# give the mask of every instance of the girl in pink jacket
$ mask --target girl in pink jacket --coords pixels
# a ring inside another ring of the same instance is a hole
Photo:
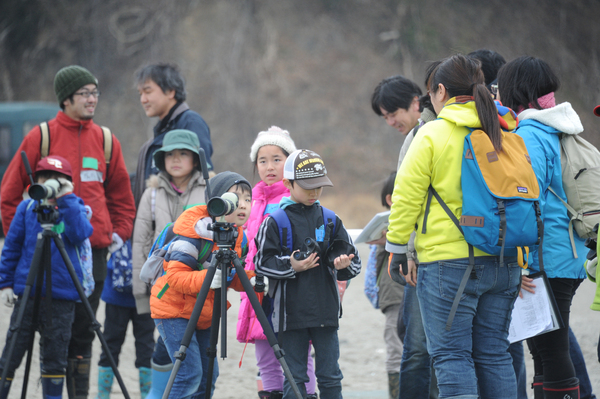
[[[261,180],[253,189],[252,196],[253,200],[251,216],[246,224],[246,234],[249,241],[249,250],[245,262],[245,270],[255,270],[253,259],[257,249],[254,239],[263,220],[271,213],[279,208],[279,203],[282,197],[289,196],[289,190],[282,184],[284,164],[289,154],[296,150],[295,144],[291,138],[288,131],[273,126],[266,131],[260,132],[251,148],[250,159],[254,164]],[[255,352],[263,388],[258,391],[259,398],[281,398],[283,393],[283,372],[279,364],[245,293],[241,293],[241,303],[238,317],[237,340],[243,343],[255,343]],[[313,361],[309,353],[308,362],[308,373],[311,380],[306,385],[306,390],[309,398],[316,398],[315,391],[315,379]],[[265,302],[271,300],[266,294],[263,300],[263,308],[267,307]]]

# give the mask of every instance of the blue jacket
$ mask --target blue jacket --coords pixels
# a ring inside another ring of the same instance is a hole
[[[0,260],[0,289],[7,287],[12,287],[16,295],[22,296],[37,242],[37,235],[43,230],[37,219],[37,213],[34,212],[35,204],[33,200],[28,199],[21,202],[18,207],[10,228],[6,237]],[[78,251],[84,240],[92,235],[93,229],[86,216],[86,212],[83,201],[74,194],[69,194],[57,199],[59,218],[52,230],[60,233],[69,257],[79,280],[84,281]],[[64,300],[79,300],[79,296],[58,249],[57,249],[53,240],[51,243],[52,287],[53,298]],[[45,280],[42,289],[42,296],[45,296],[46,285]],[[30,296],[34,296],[36,289],[32,289]]]
[[[574,258],[568,231],[569,218],[565,207],[559,199],[547,189],[551,187],[565,202],[567,198],[562,184],[562,174],[559,133],[578,134],[583,130],[578,116],[568,103],[564,103],[552,108],[543,110],[528,109],[519,114],[519,124],[516,133],[522,136],[527,147],[540,188],[544,227],[543,256],[544,268],[549,278],[565,278],[580,279],[586,276],[584,265],[587,250],[584,245],[585,241],[574,234],[576,248],[579,258]],[[539,259],[537,251],[530,258],[532,271],[539,271]]]

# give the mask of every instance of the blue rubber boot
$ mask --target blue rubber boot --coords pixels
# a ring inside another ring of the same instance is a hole
[[[139,367],[139,383],[140,387],[141,399],[146,399],[150,391],[152,384],[152,369],[144,367]]]
[[[97,399],[109,399],[111,393],[113,382],[114,377],[114,373],[111,367],[104,367],[98,366],[98,394]]]
[[[65,375],[42,375],[41,381],[42,383],[43,399],[62,399],[62,394]]]
[[[158,365],[153,362],[151,363],[152,369],[151,373],[152,377],[151,388],[146,399],[161,399],[168,383],[173,365],[172,363],[165,365]]]

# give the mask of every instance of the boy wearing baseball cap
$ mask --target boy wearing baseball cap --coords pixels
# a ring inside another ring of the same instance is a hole
[[[309,342],[311,341],[316,353],[316,375],[320,396],[324,398],[341,398],[341,381],[343,377],[338,364],[339,352],[338,329],[341,310],[337,281],[349,280],[360,273],[361,263],[357,250],[338,216],[320,206],[319,199],[325,186],[333,186],[329,178],[323,160],[317,153],[307,150],[297,150],[290,154],[284,166],[284,184],[290,191],[290,196],[282,199],[280,203],[281,210],[274,212],[261,224],[257,237],[258,250],[254,260],[257,272],[270,278],[269,296],[273,299],[273,329],[278,333],[286,359],[298,387],[305,398],[305,384],[308,380],[306,369]],[[291,249],[286,239],[287,232],[283,233],[277,221],[283,218],[289,218],[292,240]],[[284,399],[296,397],[287,379],[284,383]],[[309,237],[318,243],[314,252],[307,254],[305,242]]]
[[[52,284],[51,301],[41,300],[37,323],[41,336],[40,366],[43,392],[44,397],[58,398],[62,397],[63,383],[67,365],[67,349],[71,335],[71,328],[75,313],[75,304],[80,298],[61,255],[52,240],[51,244],[51,280]],[[35,182],[54,188],[56,194],[45,200],[45,205],[49,205],[58,211],[58,217],[52,230],[60,233],[67,253],[81,284],[84,280],[81,260],[79,254],[85,241],[92,234],[93,229],[86,215],[86,208],[82,200],[73,194],[72,173],[71,165],[65,158],[58,156],[48,156],[38,162],[35,172]],[[0,301],[10,308],[16,302],[6,339],[7,343],[11,342],[18,312],[23,303],[22,298],[37,242],[38,234],[43,231],[37,217],[36,201],[32,199],[25,199],[19,205],[5,240],[1,256],[0,271]],[[0,363],[9,369],[7,381],[0,393],[0,397],[7,397],[11,382],[26,350],[33,331],[34,287],[27,301],[23,319],[10,363],[6,365],[7,347],[3,351]],[[42,287],[42,298],[49,297],[45,281]]]

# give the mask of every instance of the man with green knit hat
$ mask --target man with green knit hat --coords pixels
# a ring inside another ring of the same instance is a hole
[[[131,236],[135,209],[129,178],[118,139],[109,130],[94,123],[93,118],[100,94],[97,78],[89,71],[81,66],[71,65],[59,70],[54,79],[54,90],[61,109],[55,118],[34,128],[28,133],[6,171],[0,187],[0,206],[4,231],[8,232],[17,207],[22,199],[22,194],[29,183],[20,155],[21,151],[25,151],[30,164],[35,166],[44,156],[53,155],[64,157],[72,165],[72,177],[78,196],[92,209],[91,222],[94,230],[91,238],[95,289],[88,299],[92,308],[96,312],[106,276],[107,253],[116,251]],[[68,351],[67,388],[70,399],[87,398],[89,389],[89,373],[94,335],[92,327],[94,320],[90,320],[82,304],[78,302]]]

